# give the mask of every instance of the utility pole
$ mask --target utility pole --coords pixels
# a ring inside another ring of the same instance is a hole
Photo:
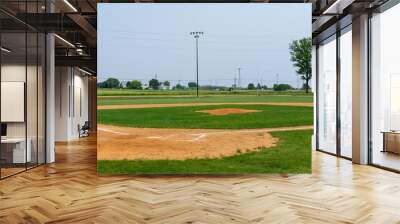
[[[198,54],[198,40],[200,36],[204,34],[203,32],[196,31],[194,32],[190,32],[190,36],[191,35],[195,38],[196,42],[196,91],[197,99],[199,96],[199,71]]]
[[[241,87],[241,73],[240,73],[242,68],[239,67],[238,70],[238,85],[240,89]]]
[[[276,84],[279,85],[279,74],[276,74]]]

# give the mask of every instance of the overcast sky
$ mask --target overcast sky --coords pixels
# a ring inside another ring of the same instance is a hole
[[[183,84],[196,79],[195,40],[189,33],[193,31],[203,31],[204,35],[199,40],[199,61],[200,85],[209,84],[231,86],[238,75],[238,67],[242,68],[241,73],[241,85],[246,87],[249,82],[259,82],[270,85],[279,78],[279,82],[289,83],[296,86],[298,82],[290,57],[288,48],[290,41],[311,36],[311,4],[154,4],[99,4],[98,19],[98,77],[100,82],[111,76],[123,80],[130,80],[137,79],[146,82],[157,75],[158,80],[170,80],[174,85],[179,81]]]

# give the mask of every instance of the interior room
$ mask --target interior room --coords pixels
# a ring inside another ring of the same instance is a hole
[[[81,36],[82,28],[73,21],[80,18],[71,18],[66,16],[62,19],[67,25],[59,26],[60,21],[58,16],[60,12],[73,12],[78,10],[74,6],[61,1],[53,1],[41,0],[29,1],[0,1],[0,40],[1,52],[0,61],[1,71],[0,75],[1,87],[1,134],[0,157],[0,178],[3,179],[46,163],[51,163],[55,161],[55,142],[69,142],[96,132],[96,64],[92,57],[97,53],[87,43],[96,39]],[[44,15],[52,18],[43,19]],[[91,8],[90,4],[84,6]]]
[[[400,80],[400,66],[398,54],[400,50],[400,34],[398,31],[398,22],[400,19],[400,5],[397,5],[392,8],[382,13],[376,14],[371,18],[372,48],[372,68],[371,81],[372,85],[370,90],[371,98],[370,106],[371,110],[371,135],[372,145],[371,162],[376,165],[396,170],[400,170]]]
[[[59,66],[55,70],[56,74],[57,74],[55,82],[56,87],[55,98],[56,102],[55,109],[55,124],[56,126],[55,141],[60,142],[75,140],[80,139],[80,129],[89,120],[89,106],[88,101],[89,99],[88,88],[90,77],[84,70],[74,67]]]
[[[173,0],[0,0],[0,129],[1,133],[0,156],[0,223],[386,223],[398,224],[400,219],[400,100],[400,31],[400,0],[184,0],[189,3],[206,3],[229,2],[239,4],[303,3],[311,6],[313,56],[312,61],[312,92],[306,97],[313,106],[314,126],[312,141],[308,138],[312,168],[310,174],[298,174],[279,171],[275,174],[249,175],[137,175],[99,176],[97,157],[97,84],[101,82],[97,76],[98,3],[112,3],[153,4],[179,1]],[[194,59],[195,41],[188,31],[183,36],[192,42],[190,60]],[[240,65],[242,78],[246,80],[247,67]],[[299,29],[291,24],[284,24],[281,29]],[[298,148],[299,141],[285,141],[286,143]],[[151,63],[152,57],[143,57],[139,59]],[[262,66],[272,61],[260,58]],[[164,40],[155,31],[154,39]],[[236,39],[233,34],[225,39]],[[203,43],[205,39],[200,39],[200,50]],[[154,105],[161,105],[166,101],[160,101]],[[306,140],[296,133],[299,140]],[[240,31],[246,36],[252,33]],[[276,164],[282,160],[270,160]],[[236,74],[236,66],[231,70]]]
[[[44,48],[45,44],[45,39],[44,34],[39,33],[33,29],[20,26],[18,30],[11,32],[5,32],[1,33],[1,88],[1,136],[0,155],[1,179],[37,166],[45,162],[45,98],[45,80],[44,76],[45,56]]]

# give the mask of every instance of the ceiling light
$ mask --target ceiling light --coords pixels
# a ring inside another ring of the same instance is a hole
[[[1,51],[8,53],[12,52],[10,51],[12,50],[6,49],[8,48],[1,47]]]
[[[68,5],[74,12],[78,12],[78,11],[68,0],[64,0],[64,3]]]
[[[62,37],[56,34],[53,35],[58,38],[58,39],[62,41],[66,44],[73,48],[75,48],[75,44],[74,46],[73,44]]]
[[[342,14],[344,9],[353,3],[356,0],[336,0],[336,1],[325,10],[324,10],[323,14]]]
[[[93,75],[91,73],[85,70],[78,67],[78,70],[84,73],[85,74],[89,75],[89,76]]]

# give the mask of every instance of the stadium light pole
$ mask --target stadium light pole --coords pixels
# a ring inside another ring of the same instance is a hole
[[[198,40],[201,34],[202,35],[205,33],[198,31],[193,31],[195,32],[190,32],[190,35],[194,37],[196,41],[196,75],[197,73],[196,78],[196,91],[197,99],[199,96],[199,68],[198,63],[199,65],[198,60]]]
[[[241,87],[241,72],[242,68],[239,67],[238,70],[238,84],[240,90]]]

